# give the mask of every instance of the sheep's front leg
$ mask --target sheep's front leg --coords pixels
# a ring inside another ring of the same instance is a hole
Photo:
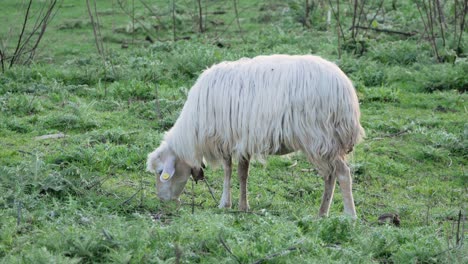
[[[344,160],[341,159],[336,162],[336,173],[344,201],[344,213],[352,217],[353,218],[357,218],[352,191],[352,180],[350,170],[348,166]]]
[[[229,157],[224,159],[223,164],[224,172],[224,176],[223,191],[221,199],[219,206],[219,208],[231,208],[232,203],[231,202],[231,186],[232,166],[232,161],[230,155]]]
[[[249,160],[244,158],[240,158],[238,165],[238,173],[240,185],[239,210],[244,211],[248,211],[249,209],[248,197],[247,192],[247,184],[249,165]]]
[[[319,215],[320,217],[324,217],[328,216],[329,209],[333,198],[336,180],[336,178],[334,174],[329,172],[330,171],[325,171],[322,175],[324,179],[325,186],[324,187],[324,191],[322,199],[321,206],[319,211]]]

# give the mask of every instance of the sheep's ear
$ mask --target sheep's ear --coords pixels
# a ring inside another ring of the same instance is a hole
[[[175,171],[175,157],[171,156],[172,157],[168,157],[164,164],[163,172],[161,174],[160,178],[161,182],[166,182],[174,175]]]
[[[199,181],[197,180],[204,180],[204,173],[203,168],[205,167],[203,163],[201,168],[192,168],[191,170],[191,174],[196,183]]]

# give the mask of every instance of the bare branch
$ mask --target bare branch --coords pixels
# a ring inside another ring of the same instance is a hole
[[[98,52],[101,56],[103,52],[103,50],[102,52],[101,47],[99,43],[99,40],[96,27],[94,20],[94,16],[93,16],[89,2],[89,0],[86,0],[86,3],[88,12],[91,22],[93,29],[93,33],[95,38],[95,42],[97,49]]]
[[[30,0],[27,7],[22,28],[18,41],[16,48],[13,54],[14,54],[10,62],[10,68],[12,67],[14,63],[17,58],[17,54],[20,48],[21,43],[23,35],[25,31],[28,19],[31,6],[32,2],[32,0]]]
[[[241,37],[245,44],[246,41],[243,35],[243,33],[240,23],[239,19],[239,15],[237,5],[237,0],[233,0],[235,14],[236,20],[240,34]]]

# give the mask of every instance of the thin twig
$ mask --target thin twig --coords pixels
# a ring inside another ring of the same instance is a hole
[[[139,0],[147,10],[149,10],[152,15],[152,17],[153,15],[161,26],[163,23],[161,21],[160,15],[155,11],[153,9],[149,4],[142,0]]]
[[[445,32],[444,26],[445,20],[443,10],[441,7],[440,2],[439,0],[435,0],[436,8],[434,9],[436,9],[438,13],[439,23],[440,30],[443,42],[443,47],[447,46],[446,45]]]
[[[356,27],[356,21],[358,6],[358,0],[353,0],[353,12],[352,23],[351,36],[354,41],[355,41],[355,33],[357,36]]]
[[[376,12],[375,13],[372,19],[370,20],[368,25],[367,28],[362,28],[367,30],[369,29],[373,29],[371,27],[372,23],[376,18],[378,14],[379,14],[382,9],[384,1],[385,0],[381,0],[381,1]],[[368,31],[366,31],[365,30],[364,37],[366,36]],[[376,31],[378,31],[377,29]]]
[[[198,18],[199,28],[199,32],[202,33],[204,32],[203,19],[203,11],[201,3],[201,0],[197,0],[198,8]]]
[[[101,55],[103,54],[103,50],[102,52],[101,47],[99,44],[99,39],[96,27],[94,20],[94,19],[89,2],[89,0],[86,0],[86,3],[88,12],[91,22],[95,39],[95,43],[97,48],[98,53]]]
[[[207,186],[212,198],[213,198],[214,202],[216,203],[217,201],[211,188],[206,179],[207,178],[203,178],[203,180]]]
[[[338,23],[338,26],[341,33],[341,35],[344,41],[346,41],[343,30],[341,24],[339,16],[339,1],[337,1],[337,11],[336,13],[331,2],[331,0],[328,0],[330,7],[334,16]]]
[[[240,24],[239,17],[239,15],[237,5],[237,0],[233,0],[234,8],[236,19],[236,20],[239,30],[241,38],[245,44],[246,41],[244,37],[244,34]]]
[[[54,13],[51,18],[51,15],[57,2],[58,1],[54,0],[50,5],[45,16],[41,25],[41,29],[39,35],[36,40],[35,44],[33,46],[32,51],[29,55],[29,57],[26,61],[26,64],[30,64],[28,63],[31,62],[34,56],[38,46],[47,28],[48,24],[51,20],[54,15],[56,14],[58,9],[56,9],[55,13]]]
[[[20,35],[18,39],[17,45],[13,54],[14,54],[10,62],[10,68],[12,67],[17,57],[16,57],[21,45],[22,38],[24,34],[28,19],[30,10],[32,4],[32,0],[30,0],[27,7],[22,28]]]
[[[224,248],[233,256],[238,263],[242,263],[238,257],[233,253],[227,244],[224,240],[220,232],[219,234],[219,239]]]
[[[175,0],[172,0],[172,16],[173,36],[173,40],[175,43],[176,39],[176,17],[175,12],[176,14],[175,6],[176,6],[175,4]]]
[[[152,34],[151,33],[150,29],[147,28],[145,24],[141,21],[139,19],[135,18],[135,20],[142,28],[151,38],[154,38]],[[118,0],[115,2],[117,2],[120,8],[128,17],[132,18],[132,14],[127,10],[125,8],[122,2],[122,0]]]
[[[90,190],[99,185],[101,186],[102,184],[103,183],[112,177],[115,176],[112,172],[111,174],[110,174],[104,178],[99,180],[97,180],[88,185],[84,186],[83,188],[87,190]]]
[[[132,200],[141,190],[142,192],[142,189],[139,189],[139,190],[123,202],[120,204],[122,206],[126,204]]]
[[[459,210],[458,218],[457,223],[456,241],[456,246],[460,246],[462,244],[462,240],[464,235],[463,236],[463,232],[461,236],[460,235],[460,225],[462,218],[462,210]]]
[[[32,30],[29,34],[28,36],[23,42],[18,52],[18,54],[29,53],[29,57],[24,63],[24,64],[28,64],[33,58],[35,54],[35,52],[46,30],[48,25],[53,18],[54,18],[58,11],[58,8],[56,8],[54,13],[52,14],[54,10],[57,0],[53,0],[49,5],[46,13],[42,18],[38,24],[39,18],[39,16]],[[40,28],[40,31],[37,38],[35,43],[29,52],[23,52],[23,51],[26,47],[27,44],[29,44],[32,37],[36,35],[36,33]],[[40,14],[41,16],[42,14],[42,8]]]
[[[214,38],[214,42],[218,41],[221,36],[225,34],[230,27],[236,20],[236,18],[233,18],[227,25],[225,29],[221,32],[217,34]],[[255,4],[253,4],[248,6],[247,6],[241,9],[239,13],[243,13],[246,10],[248,10],[252,8]],[[206,23],[206,19],[205,17],[205,21]]]
[[[96,24],[97,34],[99,38],[99,42],[102,53],[105,54],[104,44],[103,42],[103,38],[101,32],[101,24],[100,22],[98,13],[97,8],[96,0],[94,0],[94,12],[96,19]],[[95,25],[93,23],[93,30]]]

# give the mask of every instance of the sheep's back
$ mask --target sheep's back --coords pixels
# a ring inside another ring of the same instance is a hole
[[[182,114],[187,114],[196,126],[196,141],[202,154],[209,160],[217,160],[227,155],[242,156],[260,156],[277,152],[281,149],[302,150],[312,159],[331,158],[346,152],[356,143],[364,133],[359,123],[359,107],[357,97],[351,82],[335,64],[315,56],[297,56],[275,55],[273,56],[263,56],[231,62],[224,62],[213,66],[204,72],[191,90]]]

